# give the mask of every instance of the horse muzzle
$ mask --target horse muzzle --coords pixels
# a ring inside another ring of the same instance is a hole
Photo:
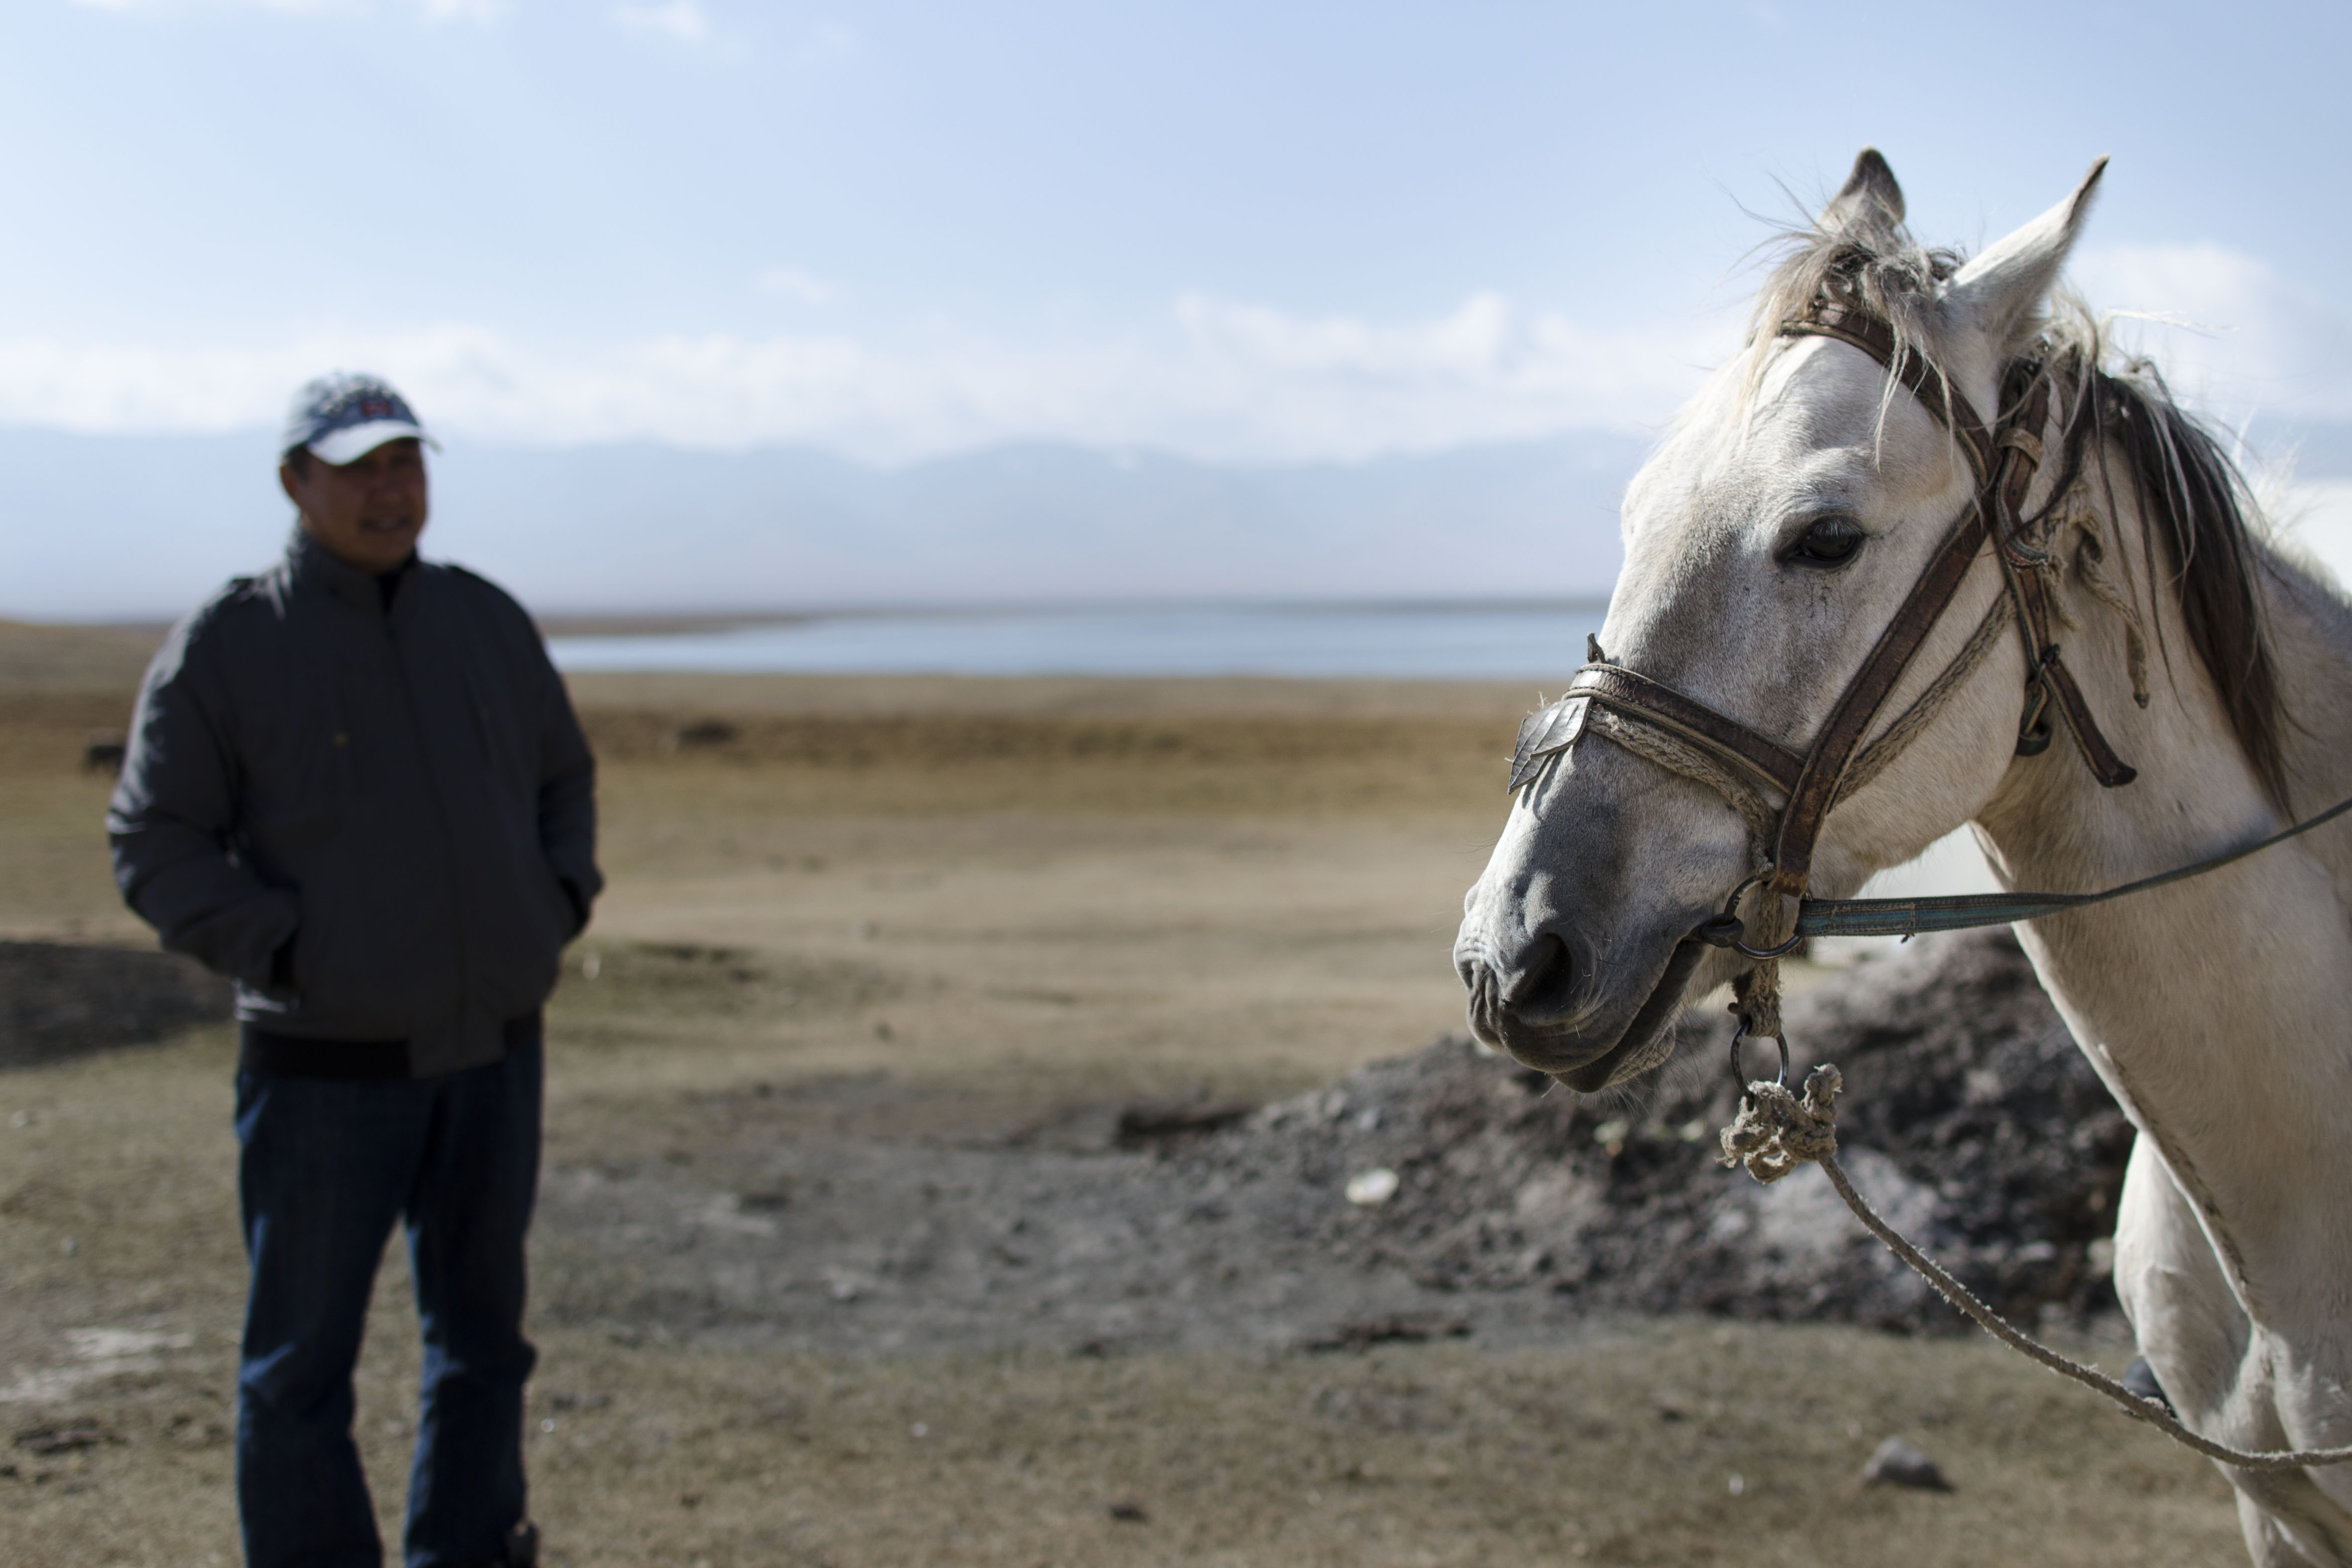
[[[1579,975],[1568,944],[1556,935],[1537,932],[1516,955],[1495,954],[1465,935],[1456,949],[1456,967],[1468,993],[1467,1021],[1474,1037],[1531,1068],[1551,1074],[1578,1092],[1594,1092],[1660,1065],[1673,1049],[1673,1030],[1689,980],[1707,952],[1704,944],[1689,938],[1674,944],[1645,990],[1613,1007],[1599,998],[1591,974]]]

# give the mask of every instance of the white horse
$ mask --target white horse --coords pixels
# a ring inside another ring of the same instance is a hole
[[[2231,467],[2144,366],[2105,366],[2096,327],[2054,287],[2099,179],[1970,261],[1912,243],[1892,173],[1871,151],[1772,277],[1744,353],[1713,377],[1629,489],[1622,520],[1627,555],[1600,641],[1608,658],[1801,753],[1978,488],[1958,443],[1879,360],[1847,342],[1780,330],[1832,293],[1885,320],[1990,422],[2015,400],[2020,363],[2045,364],[2056,395],[2025,516],[2047,550],[2065,666],[2136,782],[2104,788],[2064,737],[2035,755],[2017,744],[2029,670],[2020,639],[1973,635],[2006,615],[2000,563],[1985,549],[1872,728],[1880,734],[1969,649],[1975,661],[1924,728],[1829,814],[1811,862],[1811,894],[1837,898],[1968,823],[2009,887],[2088,893],[2242,846],[2352,793],[2352,613],[2334,587],[2249,532]],[[2352,824],[2336,824],[2190,881],[2017,928],[2036,971],[2082,1047],[2137,1128],[2116,1232],[2116,1288],[2145,1355],[2188,1426],[2243,1450],[2352,1445]],[[1695,995],[1749,967],[1747,958],[1712,948],[1694,971],[1684,942],[1771,848],[1721,793],[1628,749],[1626,730],[1590,725],[1519,793],[1487,868],[1469,893],[1455,953],[1477,1037],[1585,1091],[1638,1076],[1671,1055],[1678,980]],[[2228,1473],[2257,1563],[2352,1567],[2352,1468]]]

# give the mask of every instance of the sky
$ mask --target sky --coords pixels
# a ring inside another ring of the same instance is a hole
[[[1922,237],[1978,247],[2062,198],[2098,154],[2114,157],[2075,277],[2096,303],[2188,323],[2137,327],[2204,406],[2257,436],[2352,423],[2352,309],[2332,296],[2352,225],[2343,78],[2352,12],[2314,5],[1883,6],[1281,4],[761,4],[713,0],[10,0],[0,26],[0,427],[106,437],[131,462],[157,438],[248,433],[263,455],[291,387],[329,365],[388,373],[452,447],[533,450],[623,443],[724,453],[796,446],[887,467],[1039,441],[1233,465],[1345,464],[1593,434],[1646,437],[1738,340],[1759,241],[1834,188],[1864,143],[1887,153]]]

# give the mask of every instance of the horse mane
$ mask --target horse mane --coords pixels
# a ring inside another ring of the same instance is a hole
[[[2256,510],[2245,478],[2212,430],[2178,403],[2152,361],[2111,357],[2098,321],[2080,301],[2063,294],[2056,309],[2041,311],[2020,326],[2012,371],[2023,362],[2057,377],[2066,415],[2068,466],[2053,494],[2066,494],[2088,440],[2108,514],[2121,529],[2116,467],[2136,495],[2150,611],[2161,557],[2191,646],[2211,679],[2234,738],[2273,804],[2286,805],[2284,694],[2269,645],[2256,575],[2270,564],[2257,542]],[[1756,300],[1744,355],[1743,404],[1756,392],[1782,325],[1826,297],[1863,307],[1890,323],[1896,344],[1944,363],[1941,294],[1966,258],[1957,249],[1919,246],[1895,212],[1875,200],[1838,201],[1810,225],[1783,231],[1777,247],[1782,251]],[[2022,396],[2032,378],[2003,374],[2006,396]],[[1902,385],[1889,371],[1884,401],[1890,405]],[[2158,644],[2170,668],[2158,615]]]
[[[2283,693],[2266,633],[2256,573],[2269,565],[2255,542],[2252,502],[2242,473],[2211,430],[2176,402],[2152,362],[2130,359],[2111,370],[2087,356],[2091,435],[2109,516],[2123,527],[2108,455],[2115,454],[2137,497],[2143,559],[2153,567],[2161,550],[2191,646],[2206,668],[2241,749],[2274,805],[2287,805],[2283,731],[2285,721]]]

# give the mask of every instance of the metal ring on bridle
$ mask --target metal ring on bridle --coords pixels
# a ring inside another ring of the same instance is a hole
[[[1729,1067],[1736,1086],[1745,1097],[1748,1086],[1742,1068],[1741,1047],[1748,1036],[1748,1020],[1745,1015],[1740,1015],[1729,1047]],[[1782,1087],[1786,1087],[1790,1063],[1789,1050],[1785,1039],[1775,1038],[1779,1058],[1779,1069],[1774,1082]]]
[[[1736,951],[1745,956],[1760,961],[1783,957],[1794,950],[1804,938],[1794,933],[1784,943],[1764,950],[1747,945],[1745,927],[1736,913],[1738,902],[1748,890],[1764,881],[1772,873],[1769,865],[1736,886],[1719,916],[1701,923],[1692,934],[1709,944]]]

